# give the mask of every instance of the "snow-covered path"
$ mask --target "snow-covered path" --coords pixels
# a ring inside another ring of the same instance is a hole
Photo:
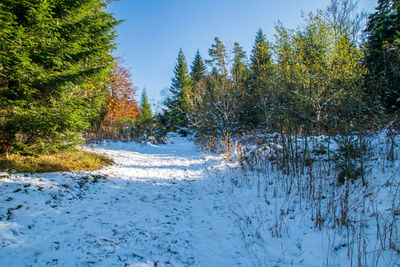
[[[174,144],[157,146],[128,143],[109,143],[94,150],[111,156],[116,161],[113,166],[97,172],[57,173],[25,176],[16,174],[10,179],[0,179],[0,266],[41,266],[45,265],[78,266],[252,266],[239,229],[232,222],[230,209],[225,200],[224,192],[219,187],[216,181],[208,175],[207,168],[218,163],[216,159],[198,152],[192,143],[184,139],[176,138]]]

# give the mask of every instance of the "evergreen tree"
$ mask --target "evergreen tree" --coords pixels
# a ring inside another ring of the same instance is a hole
[[[196,54],[191,67],[191,77],[194,84],[198,83],[200,80],[204,79],[206,75],[207,69],[200,54],[199,50],[197,50]]]
[[[113,60],[111,54],[115,37],[115,26],[119,23],[111,15],[104,12],[105,3],[100,0],[83,0],[73,1],[51,0],[46,1],[34,0],[3,0],[0,4],[0,104],[3,110],[0,120],[0,136],[6,136],[10,143],[18,142],[25,145],[36,143],[48,144],[57,139],[66,139],[65,134],[83,129],[90,126],[89,122],[93,119],[104,102],[106,93],[98,90],[108,74]]]
[[[187,116],[192,92],[192,86],[193,84],[189,74],[187,66],[185,57],[182,49],[178,52],[177,62],[174,69],[174,76],[172,79],[172,83],[170,88],[169,88],[171,96],[166,100],[165,104],[167,108],[165,112],[167,119],[168,129],[173,131],[179,129],[183,135],[186,133],[184,128],[188,127],[188,120]]]
[[[367,56],[366,61],[370,74],[369,93],[372,97],[376,95],[381,104],[388,110],[396,110],[400,109],[400,25],[400,0],[379,0],[376,12],[370,15],[367,30],[368,35],[367,46]]]
[[[247,66],[246,59],[246,54],[242,47],[238,44],[240,43],[235,42],[234,45],[233,53],[234,57],[233,59],[232,74],[233,81],[235,85],[242,86],[246,79],[249,74],[249,70]]]
[[[247,113],[245,119],[249,124],[255,126],[261,123],[264,123],[267,118],[268,110],[273,101],[272,99],[273,95],[272,93],[273,83],[274,67],[271,54],[271,49],[270,45],[261,29],[259,29],[256,34],[255,40],[250,59],[250,73],[248,99]]]
[[[253,107],[249,105],[249,99],[248,80],[250,72],[246,60],[246,54],[243,50],[239,43],[235,42],[233,50],[233,63],[231,71],[232,85],[234,92],[235,101],[238,109],[236,112],[240,121],[241,128],[245,128],[250,120],[254,119],[248,117],[249,113],[249,109],[252,109]]]
[[[140,112],[138,118],[139,121],[143,126],[148,127],[153,123],[153,116],[150,104],[149,104],[147,95],[146,90],[144,88],[141,96],[140,107]]]
[[[227,68],[227,54],[226,49],[222,42],[221,42],[217,36],[214,40],[215,42],[211,47],[208,52],[211,59],[206,61],[211,67],[213,71],[214,72],[218,72],[221,76],[225,76],[226,77],[228,73]]]
[[[154,136],[154,132],[156,123],[155,124],[155,119],[153,116],[150,105],[148,101],[147,92],[146,94],[146,89],[143,89],[140,102],[140,109],[138,117],[136,118],[135,127],[130,129],[131,133],[130,134],[134,133],[136,140],[141,141],[150,141],[149,137]]]
[[[272,65],[271,48],[269,43],[266,39],[265,35],[261,29],[259,29],[256,34],[255,41],[253,46],[252,53],[250,60],[250,66],[252,78],[257,82],[266,82],[272,73]]]

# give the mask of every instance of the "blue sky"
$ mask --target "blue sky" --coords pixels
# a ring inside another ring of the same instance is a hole
[[[189,67],[198,48],[203,58],[208,58],[208,50],[213,42],[214,37],[219,37],[230,51],[234,42],[239,42],[249,55],[257,29],[261,28],[266,34],[268,40],[272,40],[275,32],[274,25],[280,20],[287,28],[293,28],[302,23],[301,11],[308,12],[323,9],[328,5],[329,0],[284,0],[278,1],[266,0],[121,0],[111,4],[108,10],[118,18],[125,21],[118,27],[118,45],[115,55],[123,58],[132,75],[132,81],[138,89],[138,95],[145,86],[150,99],[154,103],[162,101],[163,97],[161,91],[170,85],[174,67],[179,49],[183,48]],[[371,13],[376,5],[377,0],[360,0],[359,7]]]

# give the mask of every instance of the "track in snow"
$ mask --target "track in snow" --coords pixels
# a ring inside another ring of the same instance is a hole
[[[94,173],[56,173],[30,176],[16,175],[9,179],[3,179],[0,183],[0,266],[44,265],[113,266],[247,266],[251,265],[240,231],[233,223],[230,210],[225,200],[224,193],[207,173],[207,168],[216,164],[216,160],[197,151],[193,144],[185,139],[176,138],[174,144],[157,146],[128,143],[108,143],[94,150],[111,156],[116,161],[113,166]],[[106,180],[94,178],[97,175],[107,176]]]

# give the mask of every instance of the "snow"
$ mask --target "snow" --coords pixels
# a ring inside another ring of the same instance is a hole
[[[368,187],[362,187],[359,182],[336,187],[330,178],[321,179],[320,194],[324,198],[316,199],[300,197],[297,192],[307,192],[308,174],[293,178],[293,185],[288,183],[289,179],[272,164],[260,160],[274,158],[282,148],[277,142],[258,145],[249,143],[243,158],[257,157],[255,165],[248,169],[239,164],[237,155],[232,155],[231,162],[223,161],[225,157],[201,152],[189,139],[176,136],[169,136],[170,144],[160,145],[129,142],[109,142],[84,149],[111,156],[115,162],[112,166],[93,172],[65,172],[42,174],[16,174],[0,179],[0,266],[38,266],[49,265],[72,266],[166,266],[348,266],[357,264],[357,242],[362,242],[367,252],[363,266],[396,266],[400,261],[398,252],[389,249],[388,238],[378,239],[377,230],[383,236],[388,236],[388,226],[393,225],[392,240],[396,248],[400,247],[399,228],[400,202],[399,147],[395,144],[395,161],[391,162],[386,159],[390,145],[386,139],[387,132],[370,141],[373,152],[369,159]],[[347,188],[351,193],[348,198],[349,216],[356,227],[347,232],[336,226],[334,211],[339,212]],[[315,215],[321,211],[322,228],[316,227]],[[323,166],[313,166],[314,177],[323,172]],[[400,136],[394,136],[393,143],[400,144]],[[325,137],[319,137],[312,142],[323,143]]]
[[[0,178],[7,178],[11,176],[7,173],[5,172],[4,172],[0,172]]]
[[[256,266],[350,266],[358,264],[362,266],[397,266],[400,262],[400,224],[399,220],[400,210],[400,167],[399,154],[400,135],[392,135],[394,147],[394,161],[389,161],[387,157],[392,146],[386,131],[368,139],[370,149],[365,164],[367,185],[363,186],[360,179],[344,185],[337,185],[337,175],[327,175],[326,155],[313,154],[315,161],[313,167],[308,168],[304,175],[286,175],[280,170],[279,163],[275,164],[269,158],[280,148],[273,143],[267,146],[248,143],[246,147],[241,147],[245,163],[240,164],[233,162],[229,168],[221,168],[218,173],[220,183],[224,186],[227,198],[227,202],[231,204],[235,217],[235,224],[245,231],[246,246]],[[337,220],[346,205],[348,205],[347,219],[349,227],[341,226]],[[324,136],[311,138],[316,148],[328,141]],[[314,177],[314,197],[309,197],[309,177]],[[337,149],[338,145],[331,137],[330,149]],[[317,213],[321,219],[321,227],[318,226]],[[388,235],[392,235],[392,241],[388,241]],[[264,139],[273,140],[265,135]],[[349,192],[346,199],[346,188]],[[347,198],[347,204],[343,203]]]
[[[200,153],[191,141],[180,138],[172,138],[174,144],[166,145],[145,145],[129,142],[106,143],[101,147],[89,149],[113,157],[116,163],[112,166],[96,172],[65,172],[32,175],[16,174],[0,180],[0,238],[1,242],[0,255],[0,266],[49,265],[72,266],[76,265],[119,266],[249,266],[251,263],[239,230],[233,223],[229,206],[224,203],[224,196],[215,185],[214,178],[208,174],[207,168],[218,164],[217,157]]]

